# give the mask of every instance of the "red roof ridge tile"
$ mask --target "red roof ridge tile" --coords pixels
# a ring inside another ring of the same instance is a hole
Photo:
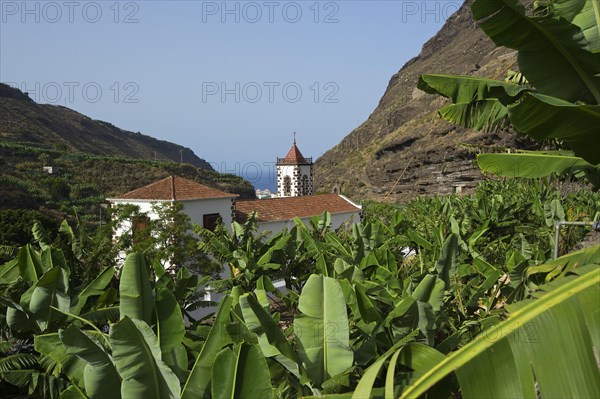
[[[236,220],[244,222],[253,211],[257,212],[258,222],[270,222],[293,219],[295,217],[304,218],[322,214],[325,210],[332,214],[353,212],[360,211],[361,207],[355,204],[347,198],[337,194],[322,194],[318,195],[295,197],[281,197],[253,200],[236,200]]]
[[[199,199],[222,198],[232,198],[237,197],[237,195],[213,188],[182,177],[172,175],[168,177],[131,191],[111,199],[116,200],[137,200],[178,201]]]

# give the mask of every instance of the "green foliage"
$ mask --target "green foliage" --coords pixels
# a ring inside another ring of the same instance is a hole
[[[503,176],[518,176],[537,177],[552,174],[585,174],[596,189],[600,188],[598,166],[600,160],[597,127],[600,123],[600,43],[598,31],[598,6],[595,1],[571,0],[536,2],[529,15],[519,0],[477,0],[472,5],[474,19],[495,44],[517,50],[521,78],[510,77],[506,82],[476,77],[445,75],[422,75],[417,86],[426,92],[450,98],[453,103],[439,110],[440,116],[450,122],[477,129],[487,128],[498,129],[509,125],[539,141],[550,139],[559,140],[571,149],[579,159],[565,155],[541,156],[536,157],[511,154],[493,154],[492,158],[485,155],[479,157],[480,164],[484,169]]]
[[[598,319],[593,310],[596,305],[600,284],[600,271],[597,258],[588,260],[595,263],[574,271],[575,275],[542,287],[535,300],[516,304],[509,307],[509,316],[507,320],[488,330],[475,340],[432,367],[403,392],[402,397],[418,397],[447,374],[455,370],[461,385],[463,396],[467,398],[476,398],[486,396],[492,391],[495,395],[506,397],[536,397],[536,382],[543,397],[597,397],[600,393],[597,362],[595,352],[600,334]],[[495,372],[489,374],[491,367]]]
[[[90,268],[91,237],[63,222],[54,238],[39,224],[32,229],[34,243],[20,248],[14,259],[0,266],[0,299],[3,343],[0,347],[0,388],[47,397],[136,397],[162,391],[163,397],[210,397],[223,395],[292,398],[310,395],[396,396],[472,342],[478,342],[509,320],[544,290],[569,279],[584,265],[596,263],[600,248],[550,261],[555,222],[563,220],[593,220],[597,215],[600,199],[597,193],[582,191],[565,194],[548,182],[511,179],[481,182],[474,195],[421,198],[404,205],[365,204],[366,221],[333,232],[327,212],[305,224],[296,219],[292,229],[268,237],[257,233],[254,216],[244,224],[233,224],[231,232],[221,225],[213,232],[197,228],[198,235],[187,238],[202,257],[209,257],[229,268],[230,276],[223,280],[201,277],[182,266],[172,275],[160,261],[177,255],[176,248],[152,248],[160,242],[175,242],[147,231],[138,242],[129,237],[131,247],[146,250],[129,254],[120,268],[104,267],[83,280],[79,268]],[[459,373],[439,375],[427,393],[445,398],[469,391]],[[216,316],[195,320],[193,311],[206,304],[202,297],[205,287],[223,294]],[[586,232],[565,230],[563,239],[565,252]],[[137,217],[135,208],[119,209],[123,221]],[[285,293],[274,288],[278,279],[286,282]],[[20,344],[21,340],[34,343],[34,347]]]
[[[17,209],[5,209],[0,211],[0,225],[3,227],[0,231],[0,244],[12,246],[21,246],[31,242],[33,238],[32,231],[32,227],[36,222],[40,223],[49,231],[56,231],[58,224],[57,220],[47,215],[35,210]]]
[[[171,267],[175,269],[185,267],[196,272],[209,275],[216,272],[217,266],[212,263],[198,247],[197,239],[192,232],[194,228],[189,216],[182,212],[183,207],[182,203],[162,203],[153,206],[152,211],[157,217],[150,218],[135,205],[118,205],[110,210],[111,220],[110,225],[113,230],[121,229],[124,233],[117,237],[118,241],[116,245],[122,252],[137,252],[142,253],[153,262],[159,261],[163,267]]]

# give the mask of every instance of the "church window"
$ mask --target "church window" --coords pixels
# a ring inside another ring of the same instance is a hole
[[[284,177],[283,186],[283,190],[284,196],[291,196],[291,180],[290,176],[286,176]]]
[[[303,196],[309,195],[309,182],[308,177],[306,174],[302,176],[301,185],[301,192]]]

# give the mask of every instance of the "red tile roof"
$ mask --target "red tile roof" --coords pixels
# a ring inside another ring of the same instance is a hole
[[[236,201],[236,210],[235,214],[237,222],[245,222],[251,212],[256,211],[259,222],[268,222],[293,219],[295,217],[304,218],[322,214],[324,211],[328,211],[332,214],[339,213],[360,211],[361,208],[354,205],[344,198],[336,194],[326,194],[310,196],[274,198],[255,200],[240,200]]]
[[[237,197],[237,195],[218,190],[178,176],[171,176],[166,178],[129,192],[113,199],[161,200],[187,200],[217,198],[230,198]]]
[[[294,142],[291,148],[286,156],[282,161],[281,163],[286,164],[305,164],[309,163],[307,161],[298,148],[295,142]]]

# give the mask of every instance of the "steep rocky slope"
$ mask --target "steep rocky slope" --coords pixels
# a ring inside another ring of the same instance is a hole
[[[46,148],[113,156],[121,156],[151,160],[179,162],[182,157],[185,162],[202,169],[213,170],[209,163],[195,155],[191,149],[167,141],[159,140],[149,136],[124,130],[104,121],[94,120],[71,109],[62,106],[41,104],[37,104],[24,93],[14,88],[0,83],[0,139],[36,145]]]
[[[470,8],[472,0],[466,0],[459,10],[449,18],[441,30],[424,45],[420,54],[406,63],[400,71],[391,78],[385,93],[374,111],[365,122],[354,130],[337,145],[318,159],[315,166],[315,185],[318,191],[327,192],[337,189],[357,199],[400,200],[423,194],[446,193],[470,189],[481,176],[474,163],[473,149],[480,145],[492,145],[512,147],[528,147],[532,144],[510,132],[500,133],[478,132],[454,126],[440,119],[436,110],[447,103],[445,99],[422,92],[416,88],[419,75],[427,73],[444,73],[480,76],[503,79],[508,69],[517,69],[515,53],[507,49],[497,48],[472,19]]]

